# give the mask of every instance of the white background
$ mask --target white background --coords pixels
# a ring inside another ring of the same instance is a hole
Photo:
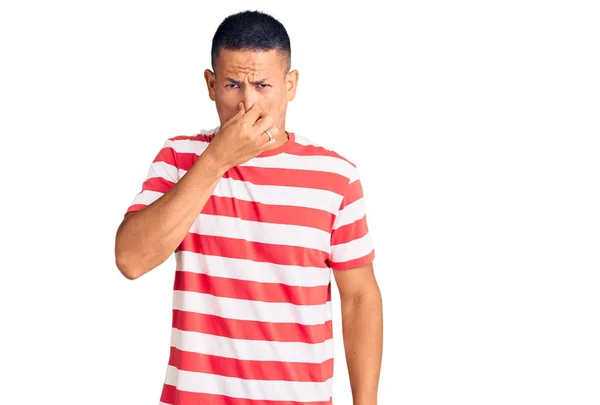
[[[268,12],[285,24],[292,41],[292,68],[300,71],[298,94],[288,108],[288,129],[300,133],[354,161],[361,172],[369,223],[377,254],[374,264],[384,301],[385,334],[379,405],[500,404],[600,404],[600,43],[599,14],[592,1],[445,1],[338,3],[324,2],[120,2],[3,2],[0,9],[1,73],[1,282],[1,403],[9,404],[157,405],[168,361],[174,257],[136,281],[125,280],[114,264],[114,235],[124,213],[141,186],[153,158],[167,137],[193,134],[218,124],[214,103],[209,100],[202,72],[209,66],[211,40],[217,25],[229,14],[250,8]],[[334,296],[335,375],[334,404],[352,404],[341,336],[338,292]]]

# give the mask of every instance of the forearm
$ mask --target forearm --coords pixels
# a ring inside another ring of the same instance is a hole
[[[186,174],[166,193],[158,199],[131,217],[126,219],[117,232],[115,246],[115,253],[117,265],[122,274],[131,279],[137,278],[164,262],[178,246],[186,235],[200,211],[202,210],[225,171],[214,163],[210,156],[202,154]]]
[[[341,300],[343,337],[348,369],[353,398],[353,405],[376,405],[382,355],[383,337],[383,326],[382,301],[378,288],[375,292]]]

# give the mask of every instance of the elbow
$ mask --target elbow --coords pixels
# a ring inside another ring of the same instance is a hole
[[[138,278],[140,274],[136,267],[136,260],[132,260],[132,256],[129,251],[128,247],[123,245],[129,237],[124,236],[126,225],[136,213],[134,211],[126,214],[124,219],[117,230],[115,237],[115,246],[114,250],[115,258],[115,263],[117,268],[123,276],[129,280],[134,280]]]
[[[115,245],[114,249],[115,259],[115,263],[117,268],[123,276],[129,280],[134,280],[138,278],[140,273],[136,267],[136,260],[132,260],[132,255],[129,250],[124,244],[126,242],[127,238],[123,236],[123,230],[125,223],[129,220],[126,218],[119,227],[115,236]]]
[[[136,264],[136,260],[132,260],[132,256],[122,245],[122,241],[119,237],[119,234],[117,234],[115,242],[115,247],[114,251],[115,257],[115,263],[117,268],[123,276],[129,280],[134,280],[138,278],[140,273],[137,268]]]
[[[128,260],[124,254],[115,253],[115,258],[116,266],[122,275],[129,280],[134,280],[138,278],[138,273],[132,265],[130,260]]]

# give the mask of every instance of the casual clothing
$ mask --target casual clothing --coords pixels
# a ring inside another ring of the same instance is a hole
[[[227,171],[175,252],[176,266],[174,280],[171,349],[160,404],[199,405],[331,405],[333,366],[333,345],[331,295],[331,269],[341,271],[369,264],[374,258],[374,250],[367,224],[362,188],[356,166],[335,152],[328,150],[293,132],[288,132],[287,142]],[[218,127],[192,136],[177,136],[167,139],[151,165],[141,191],[126,212],[139,210],[155,201],[184,176],[218,131]]]

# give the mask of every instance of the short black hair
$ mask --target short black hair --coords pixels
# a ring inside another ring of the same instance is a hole
[[[289,37],[285,28],[280,22],[268,14],[258,11],[243,11],[229,16],[223,20],[215,32],[212,43],[211,54],[211,62],[213,70],[215,70],[216,61],[221,49],[238,50],[266,51],[275,49],[285,57],[284,65],[287,74],[291,67],[291,50]]]

